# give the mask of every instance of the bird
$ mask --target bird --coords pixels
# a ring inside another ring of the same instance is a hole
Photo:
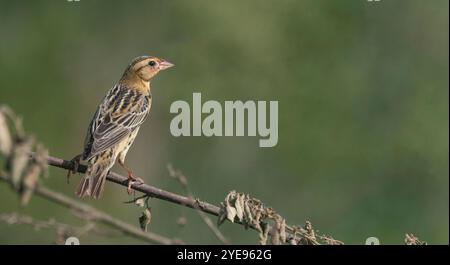
[[[146,119],[149,114],[152,102],[150,81],[160,72],[175,65],[161,58],[145,55],[133,59],[119,80],[107,93],[98,107],[90,123],[85,137],[83,153],[76,156],[72,161],[74,165],[74,171],[69,170],[68,177],[72,173],[76,172],[81,160],[87,162],[87,168],[84,176],[78,185],[75,192],[78,197],[88,197],[96,199],[100,198],[103,192],[107,175],[116,162],[128,172],[128,193],[131,194],[131,185],[136,182],[143,183],[142,179],[135,176],[132,170],[124,163],[128,151],[135,139],[140,127]]]

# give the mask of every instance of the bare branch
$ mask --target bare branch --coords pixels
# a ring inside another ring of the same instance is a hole
[[[219,207],[209,203],[173,193],[168,191],[163,190],[144,183],[140,184],[136,183],[131,185],[131,188],[135,190],[143,193],[151,197],[167,201],[187,207],[195,209],[200,208],[203,212],[217,216],[218,216],[220,209]],[[75,170],[72,162],[59,158],[48,156],[47,160],[49,165],[69,170]],[[128,178],[113,172],[110,172],[107,177],[107,180],[118,184],[127,187],[128,183]],[[85,173],[86,169],[85,165],[81,165],[77,168],[79,173]]]
[[[146,195],[141,197],[150,196],[148,197],[156,198],[194,209],[209,214],[216,216],[223,214],[221,208],[210,203],[189,197],[184,196],[160,189],[144,183],[136,184],[131,185],[131,188]],[[49,165],[69,170],[76,170],[80,173],[84,173],[86,169],[85,165],[80,165],[76,168],[71,161],[64,160],[56,157],[48,156],[47,160]],[[289,226],[285,225],[286,243],[289,243],[293,239],[297,240],[302,239],[307,239],[309,235],[307,233],[305,229],[295,226]],[[119,174],[112,172],[107,175],[107,180],[126,187],[128,186],[128,178]],[[308,242],[311,244],[320,244],[315,238],[311,238]],[[245,226],[256,230],[261,231],[257,226],[248,224]],[[271,235],[277,231],[271,230],[266,230],[266,234]],[[243,225],[244,223],[236,219],[235,223]],[[31,156],[32,160],[34,157],[32,154]],[[341,243],[340,241],[333,241]]]
[[[173,240],[157,234],[149,232],[145,232],[136,227],[129,224],[86,204],[80,202],[72,199],[60,193],[58,193],[42,186],[37,185],[34,189],[34,194],[68,208],[81,212],[87,216],[89,216],[89,219],[103,223],[119,230],[129,235],[151,243],[164,244],[166,245],[171,244],[183,244],[183,242],[179,240]],[[6,182],[10,182],[5,174],[0,174],[0,179]]]
[[[98,228],[94,222],[88,222],[83,226],[78,227],[59,222],[52,218],[45,220],[38,220],[30,216],[13,212],[11,213],[4,213],[0,214],[0,221],[9,225],[24,225],[31,226],[34,230],[38,231],[44,229],[52,229],[56,231],[57,236],[56,243],[59,244],[64,244],[66,238],[70,235],[75,235],[78,237],[89,232],[91,232],[101,236],[111,236],[111,234]]]

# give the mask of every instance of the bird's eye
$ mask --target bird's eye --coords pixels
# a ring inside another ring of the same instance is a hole
[[[155,66],[156,64],[156,62],[152,60],[148,63],[150,66]]]

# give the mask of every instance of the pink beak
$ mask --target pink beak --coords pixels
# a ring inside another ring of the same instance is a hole
[[[159,63],[159,70],[164,70],[174,66],[175,65],[167,61],[163,60]]]

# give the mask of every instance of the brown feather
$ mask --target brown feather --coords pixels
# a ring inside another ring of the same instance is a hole
[[[101,197],[105,184],[107,175],[114,164],[117,155],[114,148],[110,149],[112,150],[107,150],[96,156],[88,160],[88,167],[85,175],[83,179],[78,186],[76,190],[76,195],[79,197],[91,197],[97,199]]]

